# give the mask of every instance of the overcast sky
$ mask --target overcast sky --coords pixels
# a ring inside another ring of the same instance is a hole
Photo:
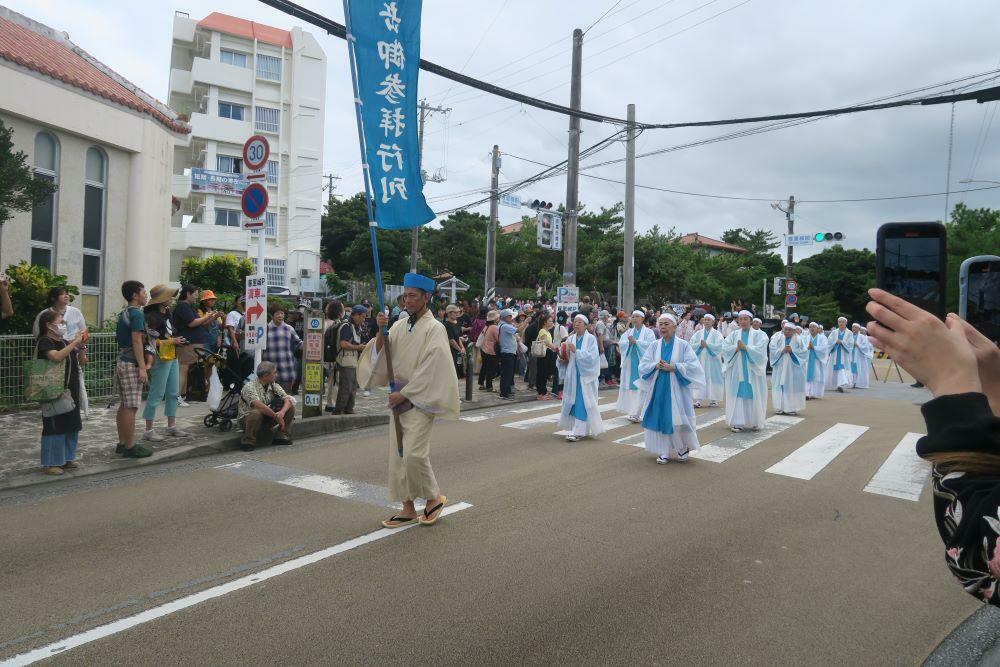
[[[623,0],[584,37],[583,109],[624,118],[628,102],[635,103],[640,122],[675,122],[759,115],[844,106],[1000,68],[995,1],[853,0],[831,4],[781,0]],[[640,159],[636,171],[639,185],[717,195],[807,200],[878,197],[946,191],[951,105],[939,105],[863,113]],[[253,0],[154,0],[137,13],[131,0],[0,0],[16,11],[68,33],[74,42],[156,97],[166,99],[173,12],[184,11],[197,19],[214,10],[284,28],[299,25],[316,36],[328,56],[328,98],[323,170],[342,176],[337,192],[351,195],[362,187],[345,43]],[[587,28],[615,4],[615,0],[479,0],[426,0],[423,13],[422,58],[534,96],[568,105],[571,34],[574,27]],[[483,196],[441,197],[490,186],[490,148],[549,164],[566,159],[567,118],[472,90],[421,72],[420,97],[453,110],[427,123],[424,168],[448,174],[446,181],[425,186],[433,208],[441,211]],[[636,230],[660,227],[715,236],[735,226],[785,231],[784,216],[766,203],[689,196],[639,189],[636,202]],[[944,196],[894,201],[799,205],[795,232],[844,231],[848,247],[873,247],[876,227],[886,221],[943,219]],[[984,120],[997,104],[955,104],[951,190],[984,186],[960,184],[963,178],[1000,180],[1000,119],[980,142]],[[646,131],[638,140],[639,153],[724,134],[738,127]],[[591,210],[624,200],[624,186],[581,177],[579,198]],[[521,196],[564,202],[565,176],[534,184]],[[517,181],[542,169],[506,155],[500,181]],[[950,196],[973,207],[1000,207],[1000,189]],[[301,5],[343,22],[342,3],[329,0],[299,0]],[[584,121],[583,147],[614,133],[615,126]],[[624,157],[624,144],[616,144],[583,164]],[[624,181],[624,163],[588,172]],[[515,222],[526,209],[500,208],[501,224]],[[797,249],[797,257],[822,249]]]

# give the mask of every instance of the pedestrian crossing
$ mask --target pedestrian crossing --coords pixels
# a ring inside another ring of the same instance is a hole
[[[810,439],[762,471],[773,475],[808,481],[820,474],[870,431],[870,426],[838,422],[816,434],[812,430]],[[915,454],[915,443],[923,434],[909,432],[904,434],[862,489],[864,493],[915,502],[919,500],[930,478],[931,466]],[[700,436],[702,443],[701,449],[690,454],[690,458],[711,463],[721,464],[786,432],[795,433],[795,429],[810,422],[803,417],[787,415],[772,415],[760,430],[716,435],[717,429]],[[519,430],[550,429],[560,420],[559,403],[523,408],[491,410],[461,418],[473,422],[495,422],[501,427]],[[644,435],[640,424],[633,424],[626,415],[608,414],[615,410],[615,402],[606,400],[598,404],[604,420],[605,433],[595,440],[644,449]],[[723,409],[705,409],[697,412],[697,429],[701,431],[725,421]],[[542,413],[521,419],[508,420],[523,413]],[[548,431],[560,437],[570,434],[565,430]]]

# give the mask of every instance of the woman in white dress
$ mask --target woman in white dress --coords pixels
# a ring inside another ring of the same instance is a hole
[[[690,451],[699,449],[695,414],[692,404],[692,391],[703,387],[705,378],[703,369],[691,346],[676,335],[677,319],[673,314],[663,314],[658,318],[657,325],[661,340],[648,348],[639,365],[644,395],[642,423],[646,450],[656,455],[656,464],[667,464],[672,454],[679,461],[686,461]]]
[[[870,381],[871,362],[874,352],[867,335],[863,332],[860,324],[854,323],[852,327],[854,342],[851,359],[851,367],[853,379],[853,388],[870,388]]]
[[[723,345],[723,368],[726,390],[726,420],[733,432],[739,432],[745,429],[759,430],[764,424],[767,406],[767,388],[766,370],[769,339],[765,332],[752,328],[752,314],[745,310],[740,312],[737,319],[738,328],[730,333]]]
[[[600,354],[595,336],[587,331],[588,320],[586,316],[578,314],[573,318],[573,331],[561,345],[558,362],[564,382],[562,405],[559,424],[562,429],[572,431],[566,437],[567,442],[575,442],[588,435],[597,436],[605,431],[598,404],[598,386],[600,371]]]
[[[777,414],[796,414],[805,408],[806,400],[806,365],[808,350],[802,339],[795,334],[795,325],[786,322],[782,331],[778,332],[769,345],[770,362],[772,367],[771,388],[774,409]]]
[[[715,329],[715,317],[711,314],[705,314],[702,320],[702,328],[697,330],[691,337],[690,344],[703,368],[705,377],[705,382],[703,386],[693,388],[692,393],[695,408],[700,408],[705,400],[709,401],[709,406],[716,407],[724,394],[724,381],[722,369],[722,349],[724,338],[720,332]]]
[[[655,342],[656,338],[652,330],[642,324],[646,316],[641,311],[637,310],[632,313],[632,326],[621,337],[619,341],[621,364],[621,379],[616,409],[620,412],[628,415],[628,419],[634,423],[638,423],[644,395],[635,383],[639,379],[638,366],[639,362],[649,347]]]
[[[847,317],[839,317],[838,322],[838,328],[832,331],[828,336],[829,352],[829,372],[827,377],[828,387],[842,393],[849,387],[853,386],[853,378],[851,372],[851,360],[854,343],[854,336],[847,328]]]
[[[825,392],[825,375],[827,366],[828,348],[828,342],[826,337],[822,335],[822,326],[817,322],[810,322],[809,327],[809,332],[806,339],[807,356],[806,361],[806,400],[822,399]]]

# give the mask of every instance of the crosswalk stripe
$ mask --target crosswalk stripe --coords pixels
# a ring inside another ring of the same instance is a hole
[[[482,422],[500,416],[505,416],[509,414],[520,414],[527,413],[549,409],[553,407],[552,403],[544,404],[536,405],[525,408],[511,409],[508,407],[490,410],[479,411],[475,414],[460,417],[461,421],[474,422]]]
[[[615,440],[615,444],[626,444],[638,447],[644,447],[644,430],[640,432]],[[708,418],[704,421],[699,421],[696,427],[699,430],[720,422],[725,420],[725,415],[721,414],[720,416],[710,417],[707,415],[701,415]]]
[[[555,423],[559,421],[561,411],[551,414],[505,424],[501,426],[522,430],[526,430],[541,425]],[[609,403],[598,407],[601,414],[615,409],[616,403]]]
[[[388,488],[353,480],[336,478],[254,460],[247,460],[219,466],[216,469],[252,478],[307,490],[350,500],[371,504],[382,507],[402,507],[388,500]]]
[[[620,416],[604,421],[605,432],[615,430],[633,424],[628,418],[628,416]],[[569,430],[560,430],[554,434],[558,436],[565,436],[569,435],[573,432]]]
[[[842,423],[837,423],[796,450],[779,462],[767,469],[766,472],[807,480],[811,479],[868,430],[867,426]]]
[[[700,450],[689,454],[693,458],[720,463],[764,441],[801,422],[803,418],[787,416],[772,416],[766,420],[764,426],[758,431],[733,433],[704,446]]]
[[[916,454],[915,447],[917,441],[923,434],[909,432],[902,438],[863,490],[867,492],[907,500],[918,501],[926,482],[931,474],[931,465]]]

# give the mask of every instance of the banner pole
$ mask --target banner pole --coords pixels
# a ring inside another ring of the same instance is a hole
[[[373,184],[370,174],[370,167],[368,163],[364,136],[359,86],[356,63],[355,46],[356,40],[351,31],[349,0],[343,0],[347,44],[356,115],[356,121],[359,139],[359,146],[365,186],[365,197],[374,264],[379,313],[385,313],[384,295],[376,233],[377,224],[374,217],[373,204]],[[381,333],[383,337],[383,348],[386,358],[387,370],[390,380],[390,391],[395,391],[396,382],[391,357],[388,327],[383,327]],[[400,419],[395,410],[391,410],[396,434],[398,456],[403,457],[403,437]]]

